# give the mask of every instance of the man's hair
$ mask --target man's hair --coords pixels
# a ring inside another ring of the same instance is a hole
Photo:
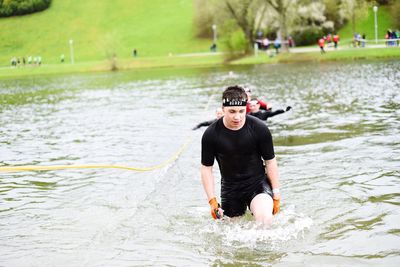
[[[241,87],[237,85],[235,85],[226,88],[222,95],[222,99],[223,103],[228,99],[231,100],[247,100],[247,95],[244,89],[244,88]]]

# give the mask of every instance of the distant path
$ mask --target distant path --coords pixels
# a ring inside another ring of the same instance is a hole
[[[170,54],[170,56],[185,57],[202,56],[211,56],[222,55],[226,53],[227,52],[198,52],[194,53],[180,54]]]
[[[170,54],[170,56],[182,57],[205,56],[214,56],[226,54],[228,52],[197,52],[197,53],[175,54]],[[290,48],[289,51],[291,53],[300,53],[315,52],[319,52],[320,50],[319,45],[314,45],[316,46],[296,47]],[[338,48],[336,50],[346,50],[357,49],[378,48],[386,48],[388,47],[384,44],[369,44],[364,47],[361,47],[357,48],[353,47],[348,44],[344,45],[339,44]],[[325,51],[335,51],[334,46],[325,46]],[[269,51],[275,51],[275,49],[270,47]],[[258,53],[265,53],[265,51],[259,50]]]
[[[316,45],[317,46],[299,47],[294,47],[289,49],[289,52],[294,53],[301,53],[312,52],[316,52],[320,51],[320,48]],[[385,48],[388,47],[384,44],[370,44],[363,47],[356,48],[348,45],[342,45],[341,47],[340,43],[338,47],[336,50],[343,50],[358,49],[377,48]],[[332,46],[325,46],[325,51],[335,51],[335,48]]]

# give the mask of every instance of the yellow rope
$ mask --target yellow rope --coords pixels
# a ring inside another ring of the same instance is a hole
[[[141,172],[150,171],[161,168],[165,167],[167,164],[171,163],[177,159],[183,152],[187,147],[191,141],[191,138],[189,137],[186,142],[182,145],[174,155],[167,160],[160,164],[155,166],[143,168],[125,166],[115,165],[95,165],[97,164],[89,165],[64,165],[44,166],[36,165],[14,166],[6,166],[0,167],[0,172],[9,172],[32,171],[45,171],[52,170],[75,169],[121,169]],[[207,103],[204,109],[204,111],[208,110],[210,104],[214,94],[211,94]]]
[[[180,156],[187,147],[191,141],[191,138],[188,138],[186,142],[182,145],[174,155],[167,160],[160,164],[152,167],[142,168],[114,165],[64,165],[46,166],[30,165],[20,166],[4,167],[0,167],[0,172],[8,172],[31,171],[39,171],[52,170],[75,169],[112,169],[110,168],[142,172],[149,171],[161,168],[174,161]]]

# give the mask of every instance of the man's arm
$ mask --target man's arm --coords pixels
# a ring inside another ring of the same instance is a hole
[[[265,112],[268,114],[268,117],[272,117],[283,113],[286,112],[282,109],[278,109],[274,111],[269,111]]]
[[[214,219],[221,219],[223,216],[223,210],[221,209],[216,197],[215,198],[214,185],[214,177],[212,171],[212,166],[206,166],[202,165],[201,168],[201,176],[203,187],[206,193],[211,210],[211,214]]]
[[[277,214],[279,212],[280,206],[280,193],[279,188],[280,188],[278,168],[276,158],[274,158],[270,160],[265,160],[265,171],[269,180],[270,181],[273,193],[273,214]]]
[[[265,160],[265,171],[270,181],[273,190],[274,189],[280,189],[279,176],[278,168],[276,158],[275,156],[273,159],[269,160]]]
[[[204,190],[207,196],[208,200],[209,200],[215,197],[214,186],[214,177],[212,172],[213,168],[212,166],[207,166],[201,165],[201,178]]]
[[[199,129],[199,128],[204,126],[208,126],[215,122],[217,119],[215,119],[213,120],[207,121],[200,123],[191,130],[194,130]]]

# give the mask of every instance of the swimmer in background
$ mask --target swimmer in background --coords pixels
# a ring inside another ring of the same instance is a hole
[[[210,125],[216,121],[224,115],[223,111],[221,107],[220,107],[216,109],[216,119],[211,120],[200,123],[191,130],[194,130],[199,129],[201,127],[209,126]]]
[[[259,100],[251,100],[249,103],[249,108],[250,110],[249,115],[254,116],[262,120],[267,121],[268,118],[276,115],[281,114],[287,111],[291,110],[291,106],[287,106],[286,109],[287,110],[279,109],[273,111],[269,109],[270,110],[261,110]]]
[[[247,96],[247,102],[246,109],[246,113],[249,113],[250,111],[250,103],[252,99],[252,92],[250,88],[246,87],[244,89]],[[260,106],[260,109],[267,110],[271,110],[272,106],[270,103],[262,101],[263,100],[257,99],[255,99],[259,102]]]

